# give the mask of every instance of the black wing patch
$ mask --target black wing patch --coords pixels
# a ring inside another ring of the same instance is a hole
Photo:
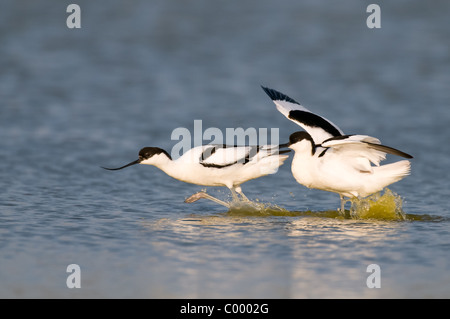
[[[414,157],[410,155],[397,149],[388,146],[362,141],[360,142],[367,144],[372,148],[379,151],[390,154],[410,159]],[[322,144],[328,142],[328,141],[345,139],[350,137],[354,135],[355,134],[349,134],[351,135],[346,135],[336,136],[328,139],[323,142],[322,143]],[[318,157],[322,157],[325,153],[328,148],[326,148]]]
[[[382,152],[391,154],[406,158],[410,159],[414,157],[410,155],[397,149],[387,146],[379,144],[376,144],[368,142],[363,142],[365,143],[369,145],[370,145],[370,147],[374,149]]]
[[[218,168],[223,168],[234,165],[238,163],[246,164],[251,161],[253,157],[257,155],[260,149],[260,146],[250,146],[248,150],[246,153],[244,158],[240,158],[233,162],[228,163],[224,164],[206,163],[204,161],[216,152],[216,150],[220,148],[234,147],[236,146],[220,145],[215,145],[205,149],[202,153],[200,157],[199,163],[205,167]]]
[[[273,101],[278,101],[276,100],[283,101],[284,101],[301,105],[298,102],[286,95],[280,92],[273,89],[268,88],[263,86],[261,86],[262,88],[265,92]]]
[[[291,119],[301,123],[307,126],[314,127],[318,127],[324,130],[328,133],[335,137],[342,135],[336,127],[331,124],[326,120],[320,116],[313,114],[314,113],[298,110],[291,110],[288,115],[289,119]]]
[[[209,147],[204,150],[201,155],[199,161],[200,163],[207,159],[208,158],[215,153],[217,148],[222,147],[226,147],[225,145],[219,146],[221,145],[215,145],[210,147]]]

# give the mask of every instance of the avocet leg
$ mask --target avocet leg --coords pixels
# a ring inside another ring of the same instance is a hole
[[[345,216],[345,205],[346,201],[343,195],[340,195],[341,206],[339,210],[342,215]]]
[[[246,201],[250,202],[250,200],[246,197],[242,191],[241,187],[236,187],[235,190],[241,197],[244,201]]]
[[[232,196],[234,202],[239,202],[240,200],[237,194],[236,189],[232,188],[230,188],[230,189]]]
[[[203,191],[201,191],[192,195],[186,199],[185,200],[184,202],[187,203],[192,203],[202,198],[207,199],[208,199],[215,202],[228,208],[230,208],[230,205],[227,203],[210,195]]]

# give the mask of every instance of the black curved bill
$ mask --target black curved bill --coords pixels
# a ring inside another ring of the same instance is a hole
[[[110,168],[102,167],[103,169],[110,170],[119,170],[127,167],[130,166],[137,164],[141,163],[140,162],[139,158],[138,160],[134,161],[123,166],[118,168]]]

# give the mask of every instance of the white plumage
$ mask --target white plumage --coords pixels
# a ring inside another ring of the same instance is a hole
[[[294,177],[299,183],[307,187],[338,193],[341,198],[341,211],[344,212],[344,197],[365,197],[381,190],[387,186],[402,179],[410,173],[410,161],[404,160],[381,166],[380,162],[385,159],[388,153],[412,159],[412,156],[396,149],[381,144],[377,138],[364,135],[344,135],[341,129],[330,121],[309,111],[291,98],[277,91],[263,87],[264,91],[270,96],[280,112],[288,118],[304,128],[306,132],[296,132],[291,135],[287,146],[295,151],[291,169]]]
[[[168,175],[178,180],[189,183],[206,186],[226,186],[231,190],[233,197],[237,198],[236,193],[239,193],[244,200],[247,200],[241,189],[240,185],[246,181],[270,174],[274,174],[287,158],[286,151],[279,152],[278,145],[248,146],[202,145],[191,149],[178,158],[173,160],[167,152],[157,147],[146,147],[140,150],[139,155],[139,159],[135,161],[118,168],[104,168],[110,170],[118,170],[136,164],[145,164],[155,166],[163,171]],[[203,192],[199,192],[186,199],[186,202],[193,202],[201,198],[206,198],[228,207],[228,204]]]
[[[307,132],[296,132],[291,135],[289,147],[295,151],[292,167],[292,174],[298,182],[310,188],[314,188],[338,193],[343,196],[350,197],[365,197],[379,191],[409,174],[410,170],[410,162],[406,160],[380,166],[380,161],[384,159],[386,153],[376,150],[370,143],[363,141],[367,138],[363,136],[353,136],[361,138],[360,140],[344,141],[329,140],[320,146],[315,145]]]

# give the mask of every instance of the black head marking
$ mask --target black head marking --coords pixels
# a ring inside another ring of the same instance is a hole
[[[316,150],[316,146],[313,139],[312,138],[307,132],[303,131],[297,131],[299,132],[292,133],[289,138],[289,145],[292,145],[306,139],[307,140],[311,143],[312,149],[312,155],[314,155]]]
[[[292,133],[289,138],[289,144],[291,145],[301,141],[305,139],[309,140],[314,146],[314,142],[312,138],[307,132],[303,131],[297,131],[299,132]]]
[[[164,150],[160,148],[156,147],[143,147],[139,152],[139,160],[142,161],[150,158],[155,155],[161,154],[161,153],[166,155],[170,160],[171,158],[171,156]]]
[[[157,154],[161,154],[162,153],[166,155],[169,159],[171,159],[170,155],[165,151],[163,149],[155,147],[145,147],[140,150],[138,159],[125,165],[121,167],[115,168],[111,168],[101,167],[107,170],[120,170],[127,167],[134,165],[139,164],[144,160],[148,159]]]

